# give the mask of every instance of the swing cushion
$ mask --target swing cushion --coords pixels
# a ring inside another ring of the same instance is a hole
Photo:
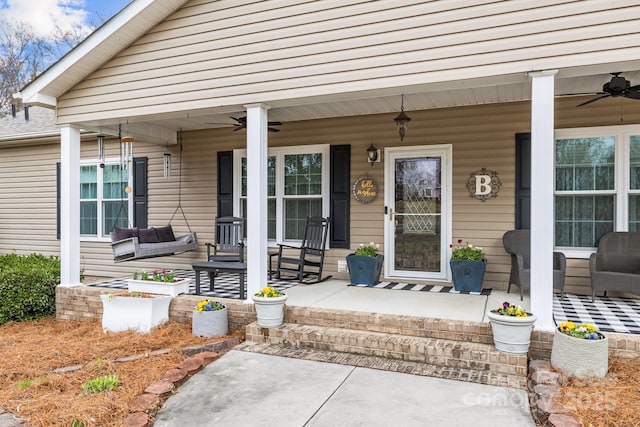
[[[157,234],[155,229],[153,228],[141,228],[143,229],[139,229],[138,235],[139,243],[159,243],[160,241]]]
[[[166,225],[168,226],[155,228],[155,229],[159,242],[166,242],[175,241],[176,239],[172,229],[171,225]]]
[[[129,229],[129,228],[114,227],[113,232],[113,240],[116,241],[127,239],[133,237],[138,237],[138,229],[137,227]]]

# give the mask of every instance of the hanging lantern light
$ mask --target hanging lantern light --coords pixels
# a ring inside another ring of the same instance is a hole
[[[396,122],[401,141],[403,141],[404,137],[405,137],[407,128],[408,128],[408,124],[411,119],[408,115],[405,114],[404,109],[404,95],[401,95],[401,111],[398,115],[394,120]]]
[[[170,180],[171,174],[171,157],[172,157],[171,153],[165,152],[164,155],[164,164],[163,169],[164,173],[164,177],[166,180]]]

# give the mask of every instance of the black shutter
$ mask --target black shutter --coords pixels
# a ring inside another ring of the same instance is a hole
[[[133,226],[140,228],[147,228],[148,185],[147,184],[147,179],[148,157],[135,157],[133,160],[133,221],[134,221]]]
[[[332,145],[330,148],[330,217],[331,221],[330,234],[330,248],[349,248],[350,244],[350,208],[351,192],[350,159],[350,145]]]
[[[218,181],[217,196],[217,213],[218,217],[233,216],[233,152],[231,151],[217,152],[217,177]]]
[[[60,241],[61,235],[60,213],[61,205],[61,193],[60,189],[61,169],[61,163],[57,161],[56,166],[56,238]]]
[[[530,229],[531,202],[530,198],[531,186],[531,133],[520,133],[516,135],[516,179],[515,202],[515,214],[516,212],[515,225],[516,229]]]

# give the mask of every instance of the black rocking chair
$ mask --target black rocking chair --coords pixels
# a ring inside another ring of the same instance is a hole
[[[215,237],[216,243],[206,243],[207,253],[207,262],[244,262],[243,224],[243,219],[236,217],[221,217],[216,219],[215,224]]]
[[[315,217],[307,218],[302,243],[300,247],[278,244],[276,279],[285,280],[297,280],[301,283],[311,284],[320,282],[329,279],[331,276],[322,277],[325,249],[329,226],[329,218]],[[293,255],[289,256],[286,254],[294,251],[298,251],[297,256]],[[308,277],[314,278],[312,281],[303,281]],[[283,254],[283,249],[288,251]],[[283,277],[283,272],[287,275]]]

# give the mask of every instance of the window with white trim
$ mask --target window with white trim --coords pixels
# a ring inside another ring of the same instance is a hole
[[[273,242],[294,242],[302,239],[306,218],[316,216],[328,216],[329,208],[328,162],[329,156],[329,145],[308,146],[273,148],[269,150],[267,164],[267,206],[268,239]],[[240,195],[236,198],[234,210],[239,217],[247,218],[247,167],[246,150],[234,150],[234,156],[237,191],[233,193]]]
[[[555,147],[555,246],[573,256],[583,256],[596,248],[601,237],[610,231],[640,231],[640,126],[616,126],[611,127],[556,130]]]
[[[100,167],[98,161],[83,161],[80,170],[80,235],[84,238],[106,238],[114,226],[127,227],[130,222],[129,215],[130,210],[129,203],[129,195],[126,191],[129,181],[128,171],[121,168],[120,164],[113,162],[105,163],[104,167]]]

